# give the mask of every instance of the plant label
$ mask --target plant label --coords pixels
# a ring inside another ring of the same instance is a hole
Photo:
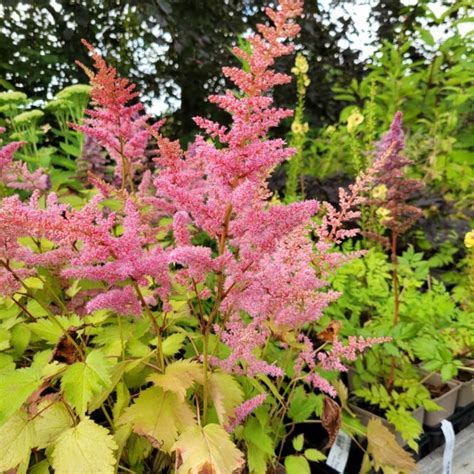
[[[331,467],[335,470],[340,473],[344,473],[348,458],[351,444],[351,439],[348,434],[343,431],[344,430],[339,430],[335,441],[329,452],[326,464]]]
[[[445,446],[443,457],[443,474],[452,474],[452,463],[454,450],[455,440],[455,435],[452,423],[446,420],[442,420],[441,424],[441,428],[443,432],[446,441]]]

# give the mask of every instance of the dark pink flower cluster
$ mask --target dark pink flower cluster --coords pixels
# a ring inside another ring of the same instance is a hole
[[[374,192],[368,202],[376,207],[385,209],[387,213],[383,217],[383,225],[395,234],[399,235],[409,229],[418,218],[422,215],[422,211],[414,205],[409,204],[409,200],[414,197],[415,193],[421,189],[423,185],[421,181],[407,177],[405,168],[413,162],[402,154],[405,147],[404,133],[402,127],[402,112],[397,112],[394,118],[389,131],[384,135],[377,145],[376,150],[376,156],[372,166],[372,184],[385,191],[381,197]]]

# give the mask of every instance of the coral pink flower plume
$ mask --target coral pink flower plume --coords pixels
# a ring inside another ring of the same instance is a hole
[[[119,77],[115,68],[107,65],[102,57],[86,40],[82,41],[92,54],[95,72],[81,63],[76,63],[86,72],[92,86],[91,96],[94,110],[86,110],[87,116],[83,125],[71,124],[73,128],[92,138],[98,143],[105,148],[116,164],[115,174],[123,189],[128,186],[133,189],[133,179],[137,171],[142,168],[146,150],[151,131],[146,122],[148,117],[143,112],[143,105],[138,102],[133,103],[138,94],[134,90],[136,85],[129,82],[128,79]]]

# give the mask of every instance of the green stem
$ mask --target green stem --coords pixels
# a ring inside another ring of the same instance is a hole
[[[397,246],[397,240],[398,236],[397,232],[392,232],[391,247],[391,259],[393,268],[392,271],[393,286],[394,306],[394,315],[393,322],[392,326],[394,327],[398,324],[399,318],[399,309],[400,301],[399,290],[398,269]],[[387,385],[387,388],[390,394],[394,383],[396,361],[395,357],[391,357],[391,364],[390,373]]]
[[[203,414],[202,419],[205,426],[207,420],[208,398],[209,389],[208,382],[208,341],[209,333],[207,329],[206,329],[203,335],[203,376],[204,380],[203,387]]]
[[[139,299],[143,307],[145,312],[149,318],[153,327],[153,331],[156,337],[157,341],[157,356],[161,370],[164,371],[165,367],[164,355],[162,348],[162,336],[161,331],[158,325],[154,316],[144,298],[139,286],[136,281],[132,280],[132,284]]]

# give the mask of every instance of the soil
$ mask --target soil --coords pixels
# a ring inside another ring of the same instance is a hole
[[[451,388],[447,384],[443,384],[439,385],[427,383],[422,384],[429,390],[433,398],[437,398],[441,396],[450,391]]]
[[[460,370],[456,378],[458,380],[462,382],[467,382],[471,381],[474,377],[473,373],[466,371]]]
[[[385,410],[381,409],[378,405],[373,405],[361,399],[356,398],[350,401],[358,407],[367,411],[382,418],[385,418]]]

